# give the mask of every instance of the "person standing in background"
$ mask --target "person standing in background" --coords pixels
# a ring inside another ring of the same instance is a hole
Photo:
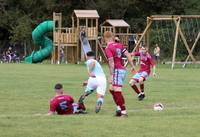
[[[155,63],[156,61],[159,65],[160,63],[160,49],[158,45],[159,44],[156,44],[154,50],[154,57]]]

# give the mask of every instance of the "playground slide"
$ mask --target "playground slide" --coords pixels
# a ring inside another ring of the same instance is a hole
[[[41,46],[41,50],[37,51],[33,51],[31,55],[25,58],[25,63],[29,64],[41,62],[42,61],[49,56],[50,56],[53,50],[53,45],[52,40],[45,36],[45,34],[49,32],[53,32],[53,21],[45,21],[41,23],[34,29],[34,31],[32,33],[32,39],[35,45],[40,46]]]
[[[80,38],[81,44],[82,45],[85,56],[86,56],[87,52],[91,51],[91,49],[88,39],[86,37],[82,37],[80,34]]]

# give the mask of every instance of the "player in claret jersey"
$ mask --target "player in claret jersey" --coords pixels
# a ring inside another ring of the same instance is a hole
[[[114,37],[112,32],[108,31],[107,30],[104,34],[104,38],[107,44],[107,46],[105,50],[105,53],[107,57],[109,65],[110,75],[110,88],[109,88],[111,95],[112,93],[113,99],[114,101],[117,106],[116,116],[126,117],[127,115],[126,107],[125,106],[125,102],[124,98],[122,94],[122,88],[124,80],[125,80],[126,72],[122,58],[122,55],[124,55],[128,58],[127,59],[131,65],[131,68],[134,69],[134,66],[132,61],[131,56],[121,43],[118,43],[114,42]]]
[[[64,115],[75,114],[84,113],[85,106],[82,103],[81,105],[74,102],[74,100],[71,96],[67,95],[64,95],[63,87],[61,83],[60,85],[59,83],[55,85],[55,92],[56,94],[54,98],[52,100],[51,98],[50,105],[50,110],[48,114],[46,115],[50,115],[57,114],[55,113],[56,111],[58,115]]]
[[[156,67],[150,54],[148,53],[146,48],[145,47],[141,47],[139,52],[134,52],[130,55],[134,56],[138,56],[140,58],[140,62],[139,71],[136,73],[134,75],[131,79],[129,83],[134,91],[138,94],[138,99],[139,101],[143,100],[145,96],[144,91],[144,81],[147,80],[147,79],[151,72],[151,65],[153,68],[153,75],[156,79],[157,76],[156,71]],[[139,83],[140,85],[140,90],[137,88],[136,83]]]

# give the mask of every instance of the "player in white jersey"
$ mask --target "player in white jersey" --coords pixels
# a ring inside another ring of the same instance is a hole
[[[84,94],[80,96],[79,103],[81,104],[85,103],[83,102],[86,96],[90,95],[95,89],[97,93],[96,109],[95,110],[96,114],[97,113],[99,112],[103,103],[104,97],[106,90],[106,79],[105,75],[101,66],[97,60],[95,60],[95,56],[94,52],[90,51],[87,54],[87,58],[86,65],[88,73],[88,77],[89,75],[88,81],[84,83],[86,86],[86,88]]]

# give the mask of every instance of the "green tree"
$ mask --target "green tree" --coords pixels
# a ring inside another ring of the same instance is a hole
[[[200,0],[111,0],[107,1],[99,0],[0,0],[0,29],[5,31],[1,32],[0,31],[0,35],[10,36],[5,39],[9,39],[11,44],[20,43],[29,43],[31,40],[31,32],[37,25],[45,20],[52,20],[52,12],[61,12],[63,16],[63,26],[71,26],[71,15],[74,9],[97,9],[100,16],[100,23],[102,23],[105,19],[112,18],[114,19],[119,18],[125,19],[131,26],[132,32],[142,32],[146,25],[146,17],[155,14],[199,14],[200,10]]]

